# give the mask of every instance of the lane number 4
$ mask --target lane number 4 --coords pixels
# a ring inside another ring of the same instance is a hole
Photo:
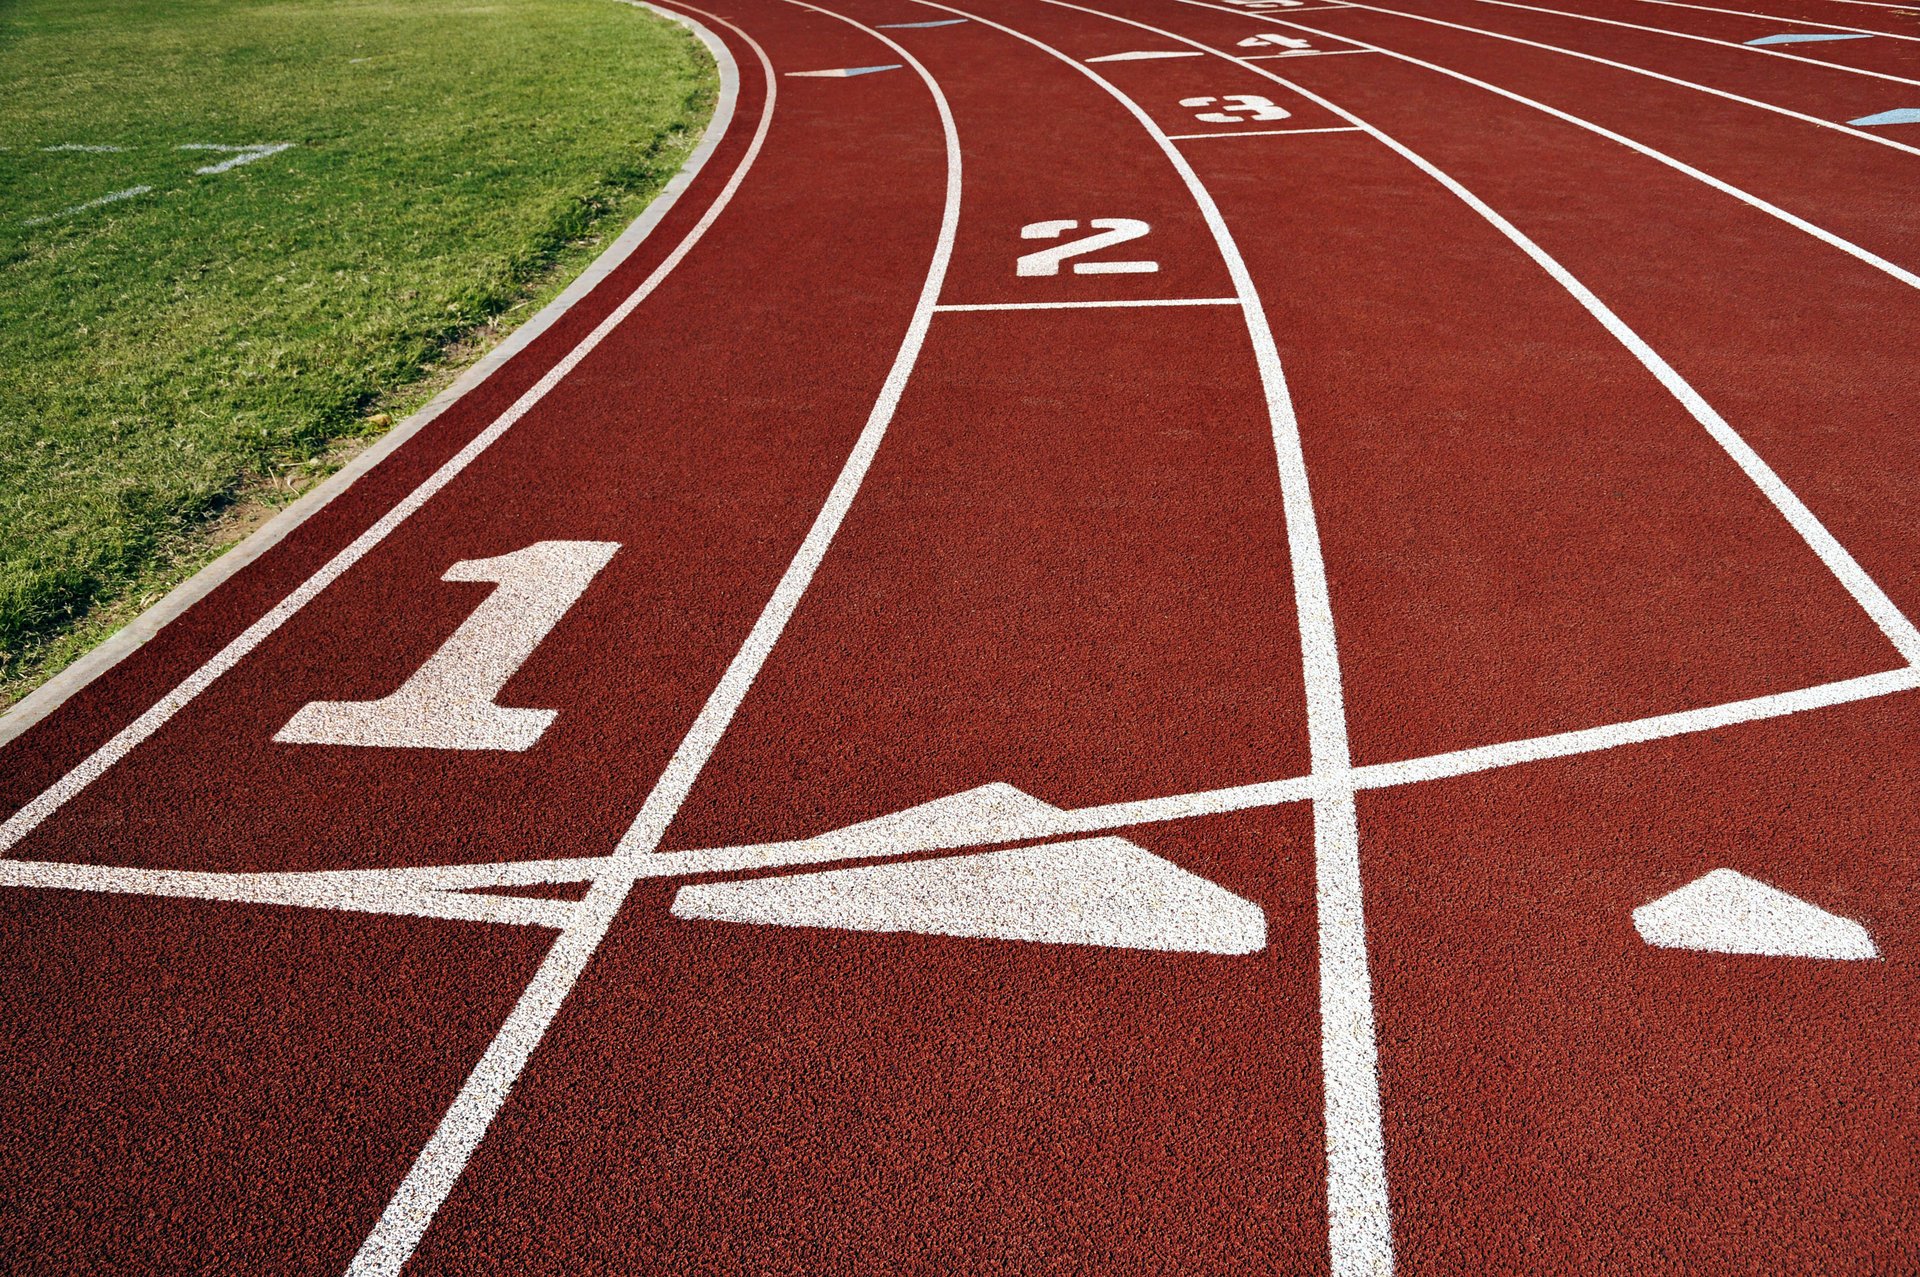
[[[1180,106],[1194,108],[1220,106],[1219,111],[1197,111],[1195,118],[1202,122],[1220,124],[1287,120],[1292,114],[1265,97],[1256,95],[1236,94],[1222,98],[1196,97],[1180,100]]]
[[[1148,222],[1130,218],[1093,218],[1086,224],[1094,233],[1019,257],[1015,272],[1020,277],[1057,276],[1063,262],[1147,236],[1151,229]],[[1151,273],[1159,271],[1159,262],[1150,260],[1074,261],[1073,273],[1082,275]],[[1021,230],[1022,239],[1057,239],[1080,227],[1079,221],[1072,219],[1055,219],[1024,225]]]
[[[277,742],[442,749],[523,751],[531,748],[557,716],[557,710],[501,707],[493,700],[620,547],[617,542],[543,541],[503,556],[457,562],[441,578],[448,581],[496,583],[497,587],[424,664],[393,694],[371,701],[310,701],[273,737]]]

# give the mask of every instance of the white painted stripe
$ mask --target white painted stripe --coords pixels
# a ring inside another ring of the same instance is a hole
[[[677,267],[727,206],[758,153],[771,114],[763,113],[758,132],[739,166],[704,215],[654,271],[562,359],[494,421],[393,508],[286,597],[126,727],[0,825],[0,855],[4,855],[56,811],[152,735],[223,674],[233,668],[323,590],[340,577],[470,465],[570,373]]]
[[[1292,58],[1334,56],[1375,52],[1375,49],[1357,49],[1299,50],[1270,54],[1246,55],[1250,58],[1255,59],[1274,60]]]
[[[635,220],[562,291],[420,409],[388,431],[349,462],[59,674],[0,715],[0,746],[17,737],[93,680],[131,654],[191,606],[271,548],[532,343],[630,257],[664,219],[704,167],[731,125],[738,96],[738,70],[717,38],[701,24],[681,14],[655,8],[641,0],[615,0],[690,28],[715,59],[721,80],[714,115],[688,159]]]
[[[1626,147],[1732,197],[1843,252],[1910,287],[1920,288],[1920,276],[1761,198],[1645,144],[1583,118],[1470,75],[1410,55],[1342,36],[1337,38],[1359,45],[1367,52],[1374,52],[1441,74],[1541,112]],[[1247,17],[1241,11],[1200,0],[1176,0],[1181,4]],[[1266,15],[1271,21],[1312,34],[1328,33]],[[1215,49],[1223,58],[1235,56]]]
[[[1367,3],[1354,3],[1353,8],[1382,13],[1509,42],[1606,66],[1742,104],[1876,144],[1920,156],[1920,148],[1781,106],[1630,64],[1517,36]],[[1284,20],[1262,15],[1283,25],[1291,25]]]
[[[1340,106],[1294,82],[1216,50],[1218,54],[1357,125],[1447,189],[1541,267],[1650,372],[1668,393],[1700,424],[1759,489],[1874,622],[1908,664],[1920,663],[1920,631],[1748,443],[1687,381],[1579,279],[1496,210],[1421,155]],[[1102,14],[1112,20],[1205,48],[1204,44],[1130,20]],[[1089,13],[1099,12],[1064,0],[1044,0],[1050,4]]]
[[[1324,1099],[1328,1153],[1329,1250],[1334,1277],[1391,1272],[1393,1249],[1358,859],[1357,827],[1352,792],[1320,792],[1314,803],[1316,892],[1319,926]],[[1310,749],[1314,774],[1345,774],[1351,762],[1330,596],[1297,420],[1277,350],[1256,286],[1216,202],[1177,146],[1142,107],[1091,68],[1029,35],[933,0],[913,0],[928,7],[968,15],[1051,55],[1095,82],[1133,114],[1180,175],[1208,225],[1241,301],[1271,421],[1301,641]],[[1189,46],[1206,49],[1197,42],[1158,32]]]
[[[1689,3],[1684,0],[1639,0],[1639,2],[1715,13],[1751,19],[1766,23],[1813,27],[1829,30],[1850,32],[1906,41],[1920,41],[1920,35],[1909,35],[1873,29],[1858,28],[1830,23]]]
[[[1185,135],[1171,135],[1171,139],[1176,141],[1221,138],[1284,136],[1311,134],[1357,132],[1362,130],[1352,126],[1290,129],[1208,133]]]
[[[46,153],[78,152],[85,153],[123,153],[126,148],[115,145],[95,145],[66,143],[39,148]]]
[[[934,97],[945,139],[947,185],[939,233],[930,266],[906,334],[862,432],[809,532],[748,636],[657,781],[640,812],[583,901],[471,1074],[350,1266],[351,1277],[391,1277],[405,1265],[575,983],[600,944],[636,881],[651,875],[645,867],[799,603],[847,513],[896,410],[926,336],[952,254],[960,209],[961,154],[951,110],[936,80],[904,46],[868,26],[800,0],[788,2],[840,20],[883,42],[910,65]],[[758,45],[743,33],[766,69],[771,111],[773,71]]]
[[[294,143],[270,143],[241,146],[203,143],[199,144],[183,144],[174,149],[185,151],[210,151],[230,153],[229,159],[193,170],[198,175],[216,175],[291,149]]]
[[[1240,298],[1188,298],[996,303],[964,304],[943,304],[935,306],[934,311],[944,313],[1031,310],[1201,306],[1240,305]]]
[[[1086,58],[1087,63],[1101,63],[1177,59],[1203,56],[1193,51],[1137,51]]]
[[[33,226],[43,225],[55,220],[113,203],[137,197],[149,193],[154,189],[150,186],[142,185],[111,193],[61,210],[52,214],[26,219],[22,225]]]
[[[1787,52],[1771,47],[1758,47],[1745,43],[1585,14],[1519,3],[1514,0],[1476,0],[1481,3],[1545,14],[1715,45],[1794,61],[1828,70],[1869,77],[1920,88],[1920,80],[1866,69]]]

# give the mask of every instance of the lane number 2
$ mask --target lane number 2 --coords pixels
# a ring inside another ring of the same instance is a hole
[[[1130,218],[1093,218],[1087,224],[1094,233],[1019,257],[1015,273],[1022,277],[1052,276],[1060,274],[1060,263],[1146,236],[1152,230],[1148,222]],[[1075,261],[1072,272],[1080,275],[1151,273],[1159,270],[1159,262],[1150,260]],[[1023,239],[1056,239],[1079,228],[1080,223],[1073,219],[1055,219],[1025,225],[1020,232]]]
[[[531,748],[557,716],[557,710],[501,707],[493,700],[620,547],[616,542],[543,541],[503,556],[457,562],[442,577],[443,581],[492,582],[498,586],[423,665],[393,694],[371,701],[313,701],[302,707],[274,737],[277,742],[442,749],[523,751]]]
[[[1202,122],[1220,124],[1275,121],[1289,119],[1292,113],[1263,96],[1242,94],[1234,94],[1223,98],[1195,97],[1181,100],[1179,105],[1189,108],[1220,106],[1219,111],[1197,111],[1195,118]]]

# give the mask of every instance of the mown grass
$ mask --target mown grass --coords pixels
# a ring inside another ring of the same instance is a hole
[[[424,396],[433,381],[562,286],[677,170],[711,109],[718,82],[708,56],[683,29],[615,0],[0,0],[0,706],[20,697],[209,558],[237,532],[236,507],[286,501]],[[291,149],[217,174],[198,173],[233,154],[181,147],[283,142]],[[62,211],[141,185],[148,193],[76,212]]]

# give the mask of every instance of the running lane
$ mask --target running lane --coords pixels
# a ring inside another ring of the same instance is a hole
[[[945,171],[938,123],[926,93],[904,77],[843,80],[833,106],[783,88],[776,111],[754,47],[726,35],[744,82],[733,127],[751,139],[770,117],[764,148],[723,146],[742,182],[710,231],[649,299],[492,447],[237,666],[14,847],[15,856],[99,864],[253,870],[607,853],[759,612],[839,470],[893,359],[937,240]],[[10,887],[0,894],[8,940],[0,989],[8,1077],[0,1158],[12,1197],[4,1251],[10,1271],[339,1271],[348,1262],[540,961],[551,934],[543,929]],[[308,700],[380,697],[401,684],[487,597],[485,585],[440,580],[451,564],[555,540],[620,543],[619,550],[500,695],[504,704],[558,709],[553,725],[525,752],[278,743],[272,738]],[[7,758],[36,757],[142,710],[181,651],[248,620],[264,588],[327,556],[375,492],[391,499],[462,441],[452,412],[250,570],[191,614],[192,637],[145,662],[88,704],[15,743]],[[873,40],[779,7],[755,32],[782,71],[872,64]],[[527,379],[510,363],[504,389],[483,385],[459,412],[496,410]],[[625,296],[637,282],[624,267],[606,286]]]
[[[813,892],[827,911],[851,870],[637,890],[425,1239],[419,1271],[1109,1271],[1313,1271],[1327,1262],[1314,989],[1311,831],[1305,810],[1128,830],[1117,840],[1017,848],[1011,856],[1106,864],[1118,892],[1200,891],[1200,918],[1239,917],[1248,929],[1174,948],[1137,934],[1123,943],[1074,943],[1072,918],[1126,924],[1135,903],[1038,901],[1026,916],[1045,932],[1018,939],[917,916],[969,881],[1005,885],[993,853],[885,866],[909,892],[869,926],[805,922],[780,902]],[[955,824],[981,820],[987,785],[1001,811],[1070,806],[1306,769],[1301,670],[1272,432],[1245,321],[1238,307],[1087,304],[1230,298],[1232,285],[1191,193],[1136,119],[1074,69],[976,22],[888,31],[922,60],[950,100],[966,161],[959,238],[944,304],[1049,307],[941,312],[866,483],[804,601],[668,837],[669,848],[809,835],[935,803]],[[1021,236],[1025,225],[1131,217],[1150,231],[1085,259],[1158,263],[1154,271],[1023,276],[1018,259],[1052,241]],[[849,12],[872,25],[947,21],[952,15],[890,0],[857,0]],[[811,85],[830,104],[846,83]]]
[[[1761,102],[1791,106],[1771,92],[1779,75],[1804,73],[1841,87],[1823,91],[1842,96],[1801,103],[1810,119],[1798,119],[1677,84],[1545,49],[1458,29],[1459,25],[1506,31],[1483,17],[1491,9],[1463,0],[1469,12],[1448,14],[1452,28],[1357,6],[1295,14],[1280,11],[1252,14],[1191,0],[1136,0],[1110,9],[1175,29],[1225,49],[1263,29],[1308,41],[1317,51],[1332,52],[1347,38],[1482,81],[1617,132],[1732,184],[1912,271],[1920,269],[1920,205],[1910,198],[1920,155],[1823,126],[1900,106],[1907,91],[1895,84],[1858,99],[1856,85],[1877,83],[1836,72],[1701,46],[1702,52],[1761,64],[1764,82],[1749,78],[1721,87]],[[1906,146],[1920,145],[1893,126],[1861,132]],[[1685,67],[1667,73],[1697,83],[1712,83]],[[1336,59],[1369,63],[1382,55],[1359,53]],[[1631,67],[1637,61],[1594,49]],[[1288,67],[1310,56],[1275,59]]]
[[[1363,131],[1321,132],[1348,122],[1249,69],[1210,57],[1113,63],[1110,74],[1157,113],[1219,202],[1256,276],[1297,403],[1327,564],[1356,762],[1382,762],[1707,705],[1887,669],[1898,655],[1797,534],[1677,400],[1563,288],[1454,194]],[[1076,51],[1179,48],[1175,40],[1050,5],[1025,22]],[[1210,124],[1222,104],[1264,97],[1288,118],[1262,121],[1241,108]],[[1250,64],[1282,68],[1374,62],[1370,57],[1318,57]]]

